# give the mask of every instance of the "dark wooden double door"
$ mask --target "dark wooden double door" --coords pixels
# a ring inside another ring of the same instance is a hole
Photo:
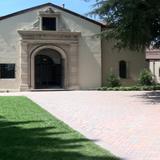
[[[36,89],[55,88],[61,88],[63,87],[62,83],[62,59],[61,61],[60,59],[61,63],[59,64],[54,63],[54,62],[51,57],[44,55],[38,55],[36,56],[35,57],[35,87]]]

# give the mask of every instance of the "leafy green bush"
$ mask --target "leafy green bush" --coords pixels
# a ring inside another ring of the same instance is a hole
[[[109,87],[119,87],[121,85],[120,82],[120,81],[117,76],[112,73],[108,76],[106,83],[106,86]]]
[[[160,84],[154,84],[156,85],[146,86],[134,86],[122,87],[124,86],[118,87],[102,87],[98,88],[98,90],[103,91],[147,91],[160,90]]]
[[[138,81],[140,85],[145,86],[149,86],[154,84],[154,82],[152,74],[149,70],[145,69],[142,71],[141,72],[139,76],[139,80]]]
[[[160,90],[160,84],[156,84],[155,86],[154,84],[154,90]]]

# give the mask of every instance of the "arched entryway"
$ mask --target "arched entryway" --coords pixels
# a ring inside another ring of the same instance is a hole
[[[34,88],[37,89],[43,89],[64,88],[64,71],[65,65],[64,60],[61,54],[57,51],[53,49],[47,48],[46,48],[39,50],[34,56]]]

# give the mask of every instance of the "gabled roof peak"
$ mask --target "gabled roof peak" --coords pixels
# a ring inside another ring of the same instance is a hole
[[[33,10],[38,9],[49,6],[59,9],[63,11],[79,17],[93,23],[102,27],[105,27],[105,25],[101,23],[96,21],[84,16],[72,11],[57,5],[53,4],[49,2],[47,3],[33,7],[26,9],[10,14],[3,16],[0,17],[0,21],[11,17],[26,13]],[[48,8],[48,11],[51,12],[51,8]]]

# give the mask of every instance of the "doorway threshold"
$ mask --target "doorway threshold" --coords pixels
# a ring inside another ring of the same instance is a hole
[[[71,90],[60,88],[51,88],[47,89],[49,88],[46,88],[42,89],[31,89],[29,90],[33,92],[37,92],[50,91],[69,91]]]

